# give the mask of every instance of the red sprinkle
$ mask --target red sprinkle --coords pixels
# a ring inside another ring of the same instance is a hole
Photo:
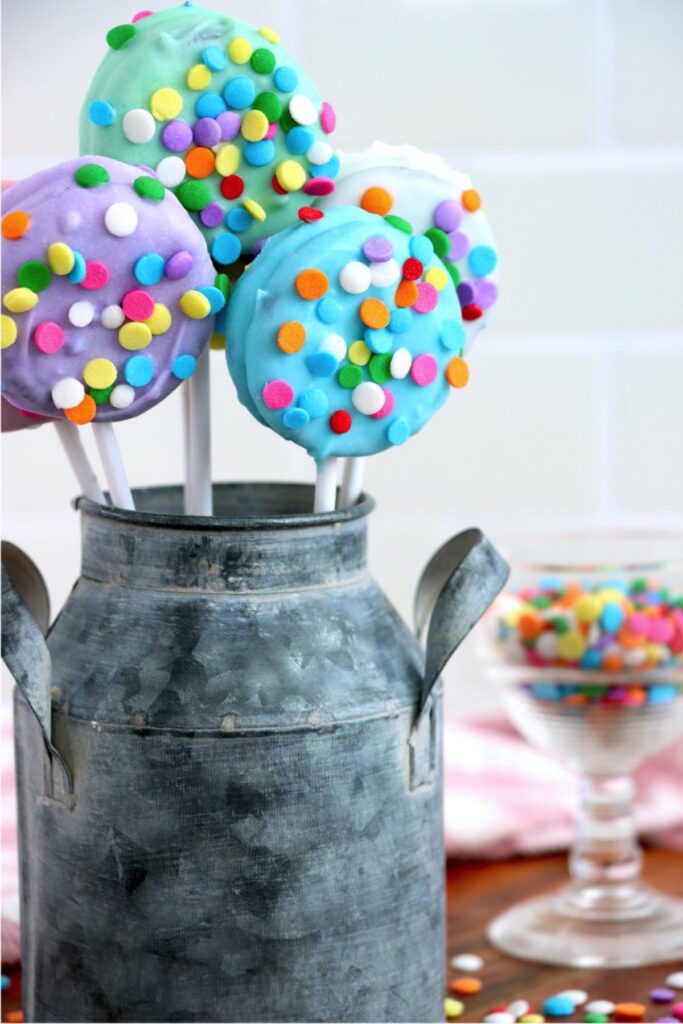
[[[315,177],[310,179],[304,184],[303,189],[304,193],[311,195],[322,196],[330,194],[334,191],[335,185],[332,179],[325,177]]]
[[[337,434],[345,434],[350,428],[352,423],[352,419],[349,413],[343,410],[337,410],[330,416],[329,425],[332,431]]]
[[[283,189],[277,180],[276,175],[273,175],[271,182],[272,187],[275,192],[280,195],[287,195],[287,190]]]
[[[313,207],[304,206],[299,208],[298,213],[299,218],[303,221],[308,222],[319,220],[324,216],[323,211],[317,209]]]
[[[402,269],[402,275],[404,279],[411,281],[419,279],[423,272],[423,264],[415,258],[410,257],[404,261]]]
[[[224,198],[232,200],[239,197],[244,192],[244,180],[238,175],[234,174],[222,179],[220,186],[220,191]]]
[[[463,320],[468,321],[473,321],[479,319],[482,315],[482,310],[478,305],[473,304],[463,306],[461,311]]]

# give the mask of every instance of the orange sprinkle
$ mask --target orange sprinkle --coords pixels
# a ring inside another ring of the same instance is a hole
[[[384,216],[391,210],[393,203],[393,199],[390,193],[386,189],[379,187],[370,187],[364,193],[360,201],[360,207],[368,212],[376,214],[380,216]]]
[[[84,425],[90,422],[94,419],[96,411],[96,406],[94,401],[90,395],[86,395],[79,405],[64,410],[64,414],[70,422],[79,425]]]
[[[379,299],[369,298],[362,301],[359,310],[359,316],[364,325],[372,329],[381,329],[387,326],[390,318],[390,314],[386,305]]]
[[[287,354],[293,354],[299,351],[303,346],[305,339],[305,330],[302,324],[296,321],[289,321],[280,325],[277,334],[277,344],[282,351]]]
[[[321,271],[314,268],[309,268],[300,272],[297,276],[295,282],[295,287],[299,295],[306,300],[314,300],[319,298],[327,291],[328,285],[328,277]]]
[[[194,147],[186,153],[184,160],[187,172],[190,176],[196,179],[202,179],[211,175],[215,167],[215,160],[213,152],[209,149],[205,147]]]
[[[15,1010],[7,1012],[5,1019],[7,1022],[11,1022],[11,1024],[21,1024],[24,1020],[24,1016],[22,1010]]]
[[[644,645],[646,641],[645,637],[630,632],[628,628],[622,625],[617,634],[617,639],[622,646],[629,648],[636,648]]]
[[[477,191],[473,189],[468,189],[463,192],[461,199],[463,207],[470,212],[473,212],[479,209],[481,205],[481,199]]]
[[[578,693],[568,695],[563,699],[563,703],[568,706],[580,706],[584,705],[588,702],[588,698],[586,694]]]
[[[417,285],[414,281],[402,280],[398,286],[395,293],[394,300],[397,307],[402,308],[409,308],[417,301],[418,295]]]
[[[21,238],[25,233],[30,222],[30,218],[28,214],[20,210],[16,210],[7,213],[2,219],[2,237],[8,240],[15,240]]]
[[[542,619],[534,612],[528,611],[521,614],[517,622],[517,628],[519,633],[526,639],[531,639],[537,636],[542,630]]]
[[[602,665],[603,670],[610,672],[615,672],[621,670],[623,663],[621,657],[617,654],[607,654],[603,656]]]
[[[479,993],[482,987],[482,983],[480,979],[472,977],[462,977],[451,982],[449,987],[452,992],[459,995],[473,995]]]
[[[614,1005],[613,1015],[620,1017],[625,1017],[633,1019],[639,1019],[643,1017],[646,1009],[644,1005],[634,1002],[625,1002]]]
[[[462,388],[467,384],[469,377],[469,370],[466,362],[461,357],[453,357],[447,365],[445,373],[446,379],[450,386],[456,388]]]

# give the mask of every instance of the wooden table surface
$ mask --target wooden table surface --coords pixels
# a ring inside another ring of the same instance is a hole
[[[584,989],[593,998],[607,998],[614,1002],[625,1001],[641,1002],[649,1008],[645,1019],[651,1021],[666,1014],[666,1007],[656,1007],[647,999],[650,989],[662,985],[667,974],[682,965],[676,964],[615,971],[566,969],[535,965],[512,959],[494,950],[485,939],[485,926],[497,913],[522,899],[558,885],[566,880],[566,859],[564,855],[496,862],[450,861],[447,868],[448,958],[460,952],[477,952],[485,961],[480,977],[484,984],[481,993],[472,997],[460,997],[466,1006],[460,1022],[480,1022],[489,1010],[518,998],[524,998],[537,1010],[545,997],[570,988]],[[653,850],[646,853],[645,876],[648,882],[669,893],[683,896],[683,853]],[[3,992],[2,1020],[11,1020],[20,1005],[20,976],[17,970],[9,971],[12,983],[9,991]],[[584,1018],[580,1012],[571,1018],[580,1021]],[[457,974],[449,968],[449,980]]]

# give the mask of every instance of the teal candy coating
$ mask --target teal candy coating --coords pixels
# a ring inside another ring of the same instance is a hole
[[[80,153],[99,154],[155,170],[161,161],[170,156],[183,158],[186,151],[170,151],[163,146],[160,135],[168,121],[154,120],[154,135],[148,142],[134,143],[124,134],[124,115],[133,109],[151,113],[150,99],[160,87],[176,89],[183,101],[182,111],[173,119],[186,122],[191,128],[200,116],[219,116],[234,93],[236,104],[229,108],[242,118],[258,94],[272,91],[282,104],[284,129],[278,125],[273,139],[247,143],[240,131],[225,143],[239,148],[242,157],[235,173],[244,178],[244,192],[233,200],[225,198],[219,190],[223,179],[216,171],[203,180],[210,190],[210,202],[218,202],[226,215],[231,209],[243,209],[243,199],[254,199],[267,214],[263,222],[249,216],[248,227],[240,233],[243,254],[251,254],[262,240],[296,222],[299,207],[310,205],[312,198],[302,189],[280,196],[271,183],[277,166],[284,160],[296,160],[304,168],[307,180],[321,175],[320,165],[310,164],[304,151],[294,156],[286,143],[286,130],[291,127],[289,104],[295,97],[308,97],[319,117],[304,129],[311,144],[329,139],[320,125],[321,98],[307,75],[281,45],[269,42],[254,27],[234,18],[193,5],[180,5],[138,20],[135,35],[118,50],[109,49],[95,74],[82,107],[80,122]],[[265,74],[257,73],[249,60],[238,65],[227,55],[230,41],[237,38],[247,39],[252,48],[271,52],[275,58],[275,70]],[[225,233],[225,225],[205,226],[196,210],[191,213],[218,262],[234,261],[241,255],[234,245],[211,247]],[[187,72],[197,64],[204,64],[211,73],[210,85],[198,90],[188,88]],[[112,124],[98,114],[93,121],[92,112],[110,108],[112,112]],[[325,174],[335,169],[335,158],[326,165]]]
[[[285,438],[303,446],[318,462],[330,456],[361,456],[379,452],[417,432],[444,402],[450,390],[443,372],[455,353],[440,342],[445,324],[447,333],[461,323],[460,305],[451,278],[439,293],[436,308],[426,315],[406,310],[404,330],[399,334],[383,330],[371,332],[389,344],[391,353],[405,347],[412,355],[431,354],[439,365],[436,379],[427,386],[416,385],[409,374],[403,379],[390,378],[382,386],[394,396],[393,410],[380,419],[359,412],[353,403],[353,390],[340,386],[336,371],[350,362],[346,356],[333,368],[329,366],[330,341],[321,352],[319,346],[332,336],[339,336],[347,347],[367,334],[358,312],[364,299],[379,298],[392,312],[395,292],[401,278],[384,288],[373,285],[359,295],[343,290],[338,279],[343,266],[354,260],[369,265],[361,247],[370,236],[382,235],[391,241],[399,268],[410,254],[411,238],[375,215],[352,206],[330,209],[321,220],[296,225],[272,237],[235,285],[228,308],[226,335],[228,365],[240,400],[254,416]],[[325,298],[338,304],[339,314],[332,327],[321,321],[318,314],[319,299],[303,300],[294,287],[297,274],[311,267],[322,271],[329,279]],[[266,383],[278,380],[286,381],[294,391],[294,400],[287,410],[267,408],[261,394]],[[291,320],[303,325],[306,337],[303,347],[293,355],[281,351],[276,342],[279,326]],[[331,415],[341,409],[353,417],[350,431],[336,435],[328,425]],[[284,414],[295,408],[304,408],[311,419],[299,418]],[[433,254],[423,270],[443,265]],[[362,368],[364,383],[373,381],[367,366]],[[323,370],[334,369],[329,376],[317,375]]]

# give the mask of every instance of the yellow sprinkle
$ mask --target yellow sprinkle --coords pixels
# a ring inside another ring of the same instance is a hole
[[[250,60],[253,50],[253,48],[246,38],[241,37],[237,37],[229,43],[227,51],[229,57],[235,64],[243,64]]]
[[[58,276],[64,276],[70,273],[74,266],[75,262],[75,258],[72,249],[64,243],[58,242],[51,244],[47,250],[47,258],[50,269]]]
[[[1,342],[0,346],[3,350],[9,347],[15,343],[17,336],[17,328],[15,322],[8,316],[4,314],[0,316],[0,332]]]
[[[269,42],[273,44],[278,44],[281,38],[278,32],[270,28],[266,27],[262,27],[258,29],[259,34]]]
[[[95,389],[105,389],[111,386],[115,382],[117,375],[117,369],[113,362],[104,358],[96,358],[89,361],[84,367],[82,376],[88,387]]]
[[[148,326],[152,335],[159,335],[168,331],[172,322],[172,317],[170,312],[166,306],[156,302],[152,315],[142,322]]]
[[[616,603],[622,606],[625,599],[623,592],[615,588],[601,588],[596,595],[603,603]]]
[[[348,346],[347,357],[352,364],[358,366],[364,366],[368,364],[372,355],[371,350],[363,340],[355,340]]]
[[[574,605],[573,610],[578,621],[584,623],[590,623],[594,622],[600,617],[602,606],[602,601],[596,595],[584,594],[578,598]]]
[[[152,333],[149,327],[143,322],[131,322],[124,324],[119,330],[118,337],[119,344],[125,349],[133,351],[145,348],[150,342],[152,338]]]
[[[277,180],[281,187],[289,192],[298,190],[302,187],[306,180],[306,173],[303,167],[297,162],[293,160],[285,160],[276,166],[276,174]]]
[[[154,117],[159,121],[170,120],[178,116],[182,110],[183,102],[181,95],[174,89],[169,87],[164,87],[155,91],[152,96],[150,102],[150,109]],[[197,65],[191,70],[194,71],[201,65]],[[196,87],[190,85],[191,89]]]
[[[259,110],[251,110],[242,118],[241,129],[241,134],[247,141],[254,142],[262,140],[268,131],[269,123],[267,118],[263,112]]]
[[[225,348],[225,339],[224,335],[215,332],[211,334],[210,343],[210,348],[213,350],[218,350],[223,351]]]
[[[199,91],[207,88],[211,81],[211,70],[204,64],[196,64],[188,71],[187,78],[187,85],[191,90]]]
[[[560,659],[570,661],[578,660],[584,654],[586,647],[586,642],[583,636],[578,632],[570,630],[564,634],[560,635],[557,642],[557,649]]]
[[[22,313],[30,310],[34,308],[38,301],[38,295],[34,292],[27,288],[22,287],[18,287],[7,292],[3,298],[3,302],[6,308],[12,312],[17,313]]]
[[[195,290],[189,290],[182,295],[179,301],[180,308],[185,315],[193,319],[203,319],[210,314],[210,304],[207,298],[201,293]]]
[[[451,998],[446,998],[444,1001],[444,1014],[448,1020],[461,1016],[464,1010],[464,1004],[459,1000]]]
[[[251,198],[245,198],[242,204],[254,219],[260,222],[264,222],[266,219],[266,212],[260,204]]]
[[[431,268],[425,273],[424,278],[425,282],[432,284],[434,288],[438,291],[442,290],[448,281],[448,275],[446,271],[438,267]]]
[[[545,1019],[544,1015],[531,1013],[523,1016],[519,1018],[520,1024],[545,1024]]]
[[[239,166],[240,162],[240,151],[236,145],[232,144],[226,144],[217,151],[215,158],[215,170],[221,176],[226,177],[235,173]]]

